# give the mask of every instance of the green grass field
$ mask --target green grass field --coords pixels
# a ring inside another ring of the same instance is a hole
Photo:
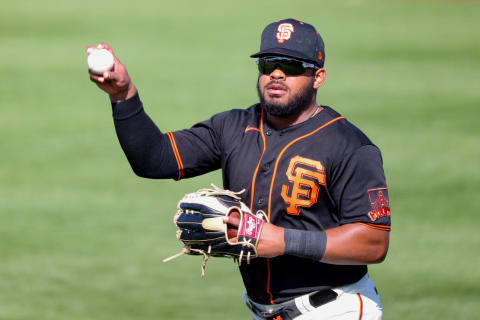
[[[108,98],[88,80],[85,47],[103,41],[110,43],[129,71],[151,116],[164,131],[184,128],[228,108],[248,106],[256,102],[255,84],[257,73],[250,54],[258,50],[261,29],[275,19],[294,17],[312,23],[322,34],[326,44],[327,81],[319,93],[318,102],[335,108],[365,131],[383,151],[385,169],[390,189],[393,227],[390,251],[386,261],[369,269],[384,302],[385,319],[478,319],[480,295],[480,198],[480,129],[478,125],[480,97],[480,2],[471,1],[236,1],[99,1],[21,0],[2,3],[0,13],[0,319],[78,320],[89,319],[248,319],[249,315],[241,302],[244,287],[233,262],[214,258],[208,262],[206,278],[200,279],[200,257],[184,257],[164,265],[162,259],[179,251],[172,219],[177,200],[186,192],[214,183],[221,184],[219,172],[181,182],[140,179],[133,174],[115,138]]]

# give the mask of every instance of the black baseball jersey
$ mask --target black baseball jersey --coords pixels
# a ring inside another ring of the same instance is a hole
[[[280,130],[275,130],[269,123],[262,107],[258,103],[246,109],[225,111],[189,129],[162,134],[146,114],[138,96],[114,106],[115,125],[120,142],[135,172],[143,177],[180,179],[192,177],[222,168],[224,188],[235,191],[246,189],[241,198],[253,212],[263,210],[273,224],[287,228],[314,231],[324,230],[351,223],[359,223],[375,229],[390,231],[390,213],[387,188],[379,149],[358,129],[330,107],[325,106],[316,116],[302,123]],[[251,299],[261,304],[278,303],[312,291],[345,285],[360,280],[367,271],[367,266],[351,266],[327,264],[294,256],[285,255],[274,258],[255,258],[248,264],[242,264],[240,269],[247,292]]]

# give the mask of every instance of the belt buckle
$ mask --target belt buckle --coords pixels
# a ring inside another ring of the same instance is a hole
[[[277,310],[267,311],[263,311],[254,304],[251,302],[250,298],[247,297],[246,302],[247,307],[254,313],[258,316],[264,319],[268,320],[272,319],[273,320],[278,316],[282,314],[283,307]]]
[[[266,320],[275,320],[279,319],[286,320],[294,319],[297,316],[301,314],[296,306],[294,301],[290,301],[288,304],[281,306],[276,310],[267,311],[263,311],[254,304],[253,304],[249,298],[246,299],[246,304],[249,309],[258,316]]]

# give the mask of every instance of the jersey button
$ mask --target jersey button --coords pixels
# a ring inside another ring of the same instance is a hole
[[[259,199],[257,202],[258,205],[262,205],[263,203],[263,199]]]
[[[267,129],[265,133],[267,136],[271,136],[272,132],[270,129]]]
[[[270,163],[271,162],[268,162],[263,165],[265,166],[263,166],[265,171],[269,170],[271,166]]]

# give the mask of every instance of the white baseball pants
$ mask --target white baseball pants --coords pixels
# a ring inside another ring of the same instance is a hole
[[[373,283],[366,274],[362,279],[355,283],[345,286],[332,289],[339,295],[335,300],[315,308],[311,306],[308,299],[308,295],[296,298],[295,302],[302,314],[295,318],[295,320],[381,320],[383,313],[382,307],[379,296]],[[258,308],[267,310],[267,307],[272,307],[272,305],[263,305],[255,303]],[[252,320],[261,320],[263,319],[252,312]]]

